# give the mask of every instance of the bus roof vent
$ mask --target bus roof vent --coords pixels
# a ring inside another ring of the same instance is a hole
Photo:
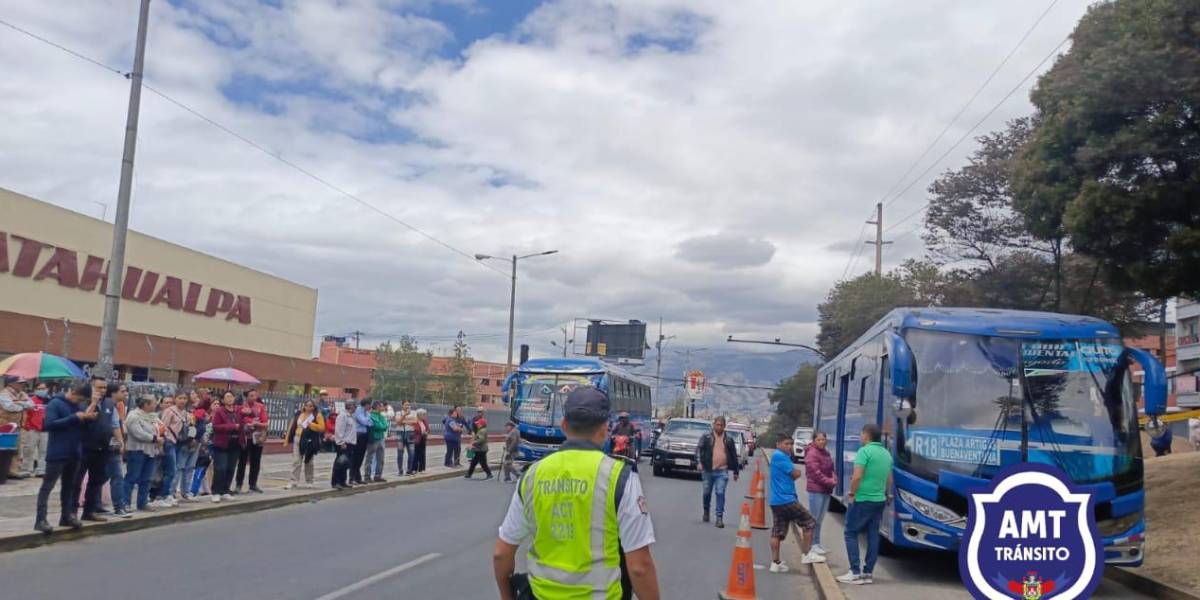
[[[996,332],[1000,334],[1011,335],[1039,335],[1041,332],[1037,330],[1029,330],[1007,329],[997,329]]]

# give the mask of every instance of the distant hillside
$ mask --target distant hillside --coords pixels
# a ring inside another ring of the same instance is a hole
[[[732,414],[745,414],[762,418],[768,417],[772,411],[767,398],[769,390],[710,385],[714,382],[739,386],[773,387],[781,380],[794,374],[801,364],[820,362],[813,353],[800,349],[771,353],[749,352],[732,345],[705,350],[692,350],[689,367],[702,370],[710,383],[703,402],[698,405],[698,410],[709,410]],[[662,371],[662,393],[655,406],[669,406],[682,389],[681,381],[687,366],[687,357],[676,352],[687,352],[687,347],[673,347],[664,352]],[[647,356],[647,364],[634,372],[651,376],[645,381],[653,385],[656,358],[652,350]]]

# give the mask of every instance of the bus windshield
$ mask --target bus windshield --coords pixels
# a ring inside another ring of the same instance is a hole
[[[1078,483],[1136,478],[1140,448],[1137,434],[1135,396],[1119,339],[1043,340],[983,336],[910,329],[906,337],[917,362],[917,392],[912,416],[906,421],[898,451],[898,459],[915,473],[936,480],[939,469],[990,479],[1002,466],[1020,461],[1024,437],[1028,461],[1056,465]]]
[[[555,427],[562,416],[562,404],[571,391],[580,386],[592,386],[591,379],[585,375],[550,374],[532,374],[525,378],[517,390],[517,396],[513,411],[513,418],[518,422],[541,427]]]

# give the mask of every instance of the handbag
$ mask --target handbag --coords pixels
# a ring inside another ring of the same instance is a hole
[[[302,433],[299,442],[301,453],[310,453],[314,454],[319,451],[321,443],[321,434],[306,428]]]
[[[466,458],[469,460],[474,458],[475,453],[475,449],[474,448],[469,446],[466,450],[465,455],[466,453]]]

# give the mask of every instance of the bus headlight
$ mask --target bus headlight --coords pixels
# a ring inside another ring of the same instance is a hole
[[[952,510],[935,503],[929,501],[916,495],[901,489],[899,491],[902,501],[911,506],[920,513],[925,516],[936,521],[958,528],[965,528],[965,523],[966,519]]]
[[[1140,511],[1132,514],[1112,519],[1097,522],[1097,528],[1100,535],[1104,537],[1111,537],[1119,535],[1128,531],[1138,524],[1142,520],[1143,515]]]

